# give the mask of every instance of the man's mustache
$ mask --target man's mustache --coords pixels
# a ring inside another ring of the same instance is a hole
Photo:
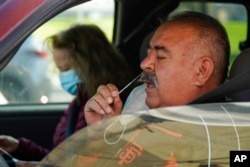
[[[155,85],[156,87],[158,84],[157,79],[155,74],[153,73],[151,73],[143,71],[143,74],[142,72],[140,80],[142,81],[151,83]]]

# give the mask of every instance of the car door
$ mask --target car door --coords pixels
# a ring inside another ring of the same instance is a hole
[[[14,59],[27,40],[32,36],[38,36],[43,39],[47,36],[67,27],[73,22],[66,19],[61,19],[73,16],[76,22],[80,21],[87,24],[91,20],[105,31],[110,40],[121,51],[135,73],[140,72],[139,63],[140,65],[139,55],[141,43],[146,35],[150,33],[160,24],[158,19],[164,16],[166,17],[174,11],[179,6],[182,10],[189,9],[187,10],[203,9],[204,6],[188,5],[181,6],[179,1],[151,0],[106,0],[93,0],[89,1],[83,0],[18,0],[4,0],[0,2],[0,17],[1,21],[0,32],[0,67],[2,76],[0,76],[0,104],[0,134],[7,134],[16,137],[25,136],[34,140],[45,146],[50,146],[54,129],[57,123],[70,101],[73,97],[64,92],[61,88],[57,76],[58,73],[52,63],[47,66],[51,76],[48,77],[52,85],[48,92],[54,92],[51,94],[41,93],[34,97],[32,93],[40,91],[45,84],[41,84],[35,89],[30,85],[23,88],[18,87],[20,84],[15,80],[8,80],[7,76],[19,76],[25,85],[31,83],[32,77],[28,77],[25,72],[15,68],[11,68],[7,69],[8,65],[15,64]],[[240,29],[232,29],[233,37],[240,37],[233,46],[233,52],[235,57],[240,51],[239,46],[249,47],[248,27],[246,21],[248,15],[249,5],[244,10],[236,8],[236,11],[247,12],[239,15],[244,19],[236,23],[240,25]],[[68,13],[61,13],[74,6],[82,4],[87,7],[72,8]],[[233,1],[221,1],[221,6],[214,6],[221,9],[226,4]],[[28,97],[29,101],[22,101],[26,96],[24,92],[31,93]],[[193,0],[182,0],[191,4]],[[226,12],[234,11],[231,7]],[[233,16],[229,23],[234,23]],[[23,61],[27,63],[26,59],[22,59],[17,62]],[[40,59],[46,58],[42,53]],[[13,94],[6,95],[5,91]],[[45,65],[41,65],[42,69],[45,69]],[[48,20],[55,19],[52,23]],[[8,84],[3,86],[6,80]],[[90,11],[101,11],[96,13]],[[37,75],[36,79],[42,75]],[[87,6],[93,2],[93,5]],[[241,44],[240,41],[246,41]],[[211,9],[209,5],[207,9]],[[236,34],[234,32],[241,32]],[[210,11],[213,15],[213,11]]]
[[[112,42],[114,15],[114,0],[109,0],[101,1],[95,0],[85,3],[85,0],[44,0],[32,1],[22,0],[18,1],[12,0],[6,0],[0,2],[0,18],[2,21],[0,31],[0,65],[1,69],[0,76],[0,135],[10,135],[17,138],[24,137],[31,139],[43,146],[50,148],[52,143],[53,133],[58,122],[71,101],[74,97],[66,92],[62,89],[58,77],[58,71],[51,57],[51,54],[45,43],[47,37],[67,28],[76,23],[98,24]]]

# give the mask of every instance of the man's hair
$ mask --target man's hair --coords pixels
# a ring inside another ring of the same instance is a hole
[[[182,24],[186,24],[191,26],[198,30],[198,32],[197,36],[199,40],[199,43],[203,44],[203,46],[208,46],[203,49],[208,49],[212,59],[214,60],[215,64],[215,72],[219,73],[221,77],[219,79],[221,83],[227,78],[229,62],[230,50],[230,46],[228,36],[226,31],[222,24],[219,21],[212,17],[204,14],[202,13],[190,11],[186,11],[173,16],[168,18],[168,20],[166,20],[162,23],[175,23],[177,22]]]

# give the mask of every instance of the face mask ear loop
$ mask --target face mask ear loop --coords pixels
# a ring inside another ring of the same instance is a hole
[[[123,125],[123,129],[120,136],[117,140],[113,142],[109,142],[106,137],[107,132],[109,128],[110,128],[116,123],[120,120],[120,116],[117,120],[112,123],[105,129],[104,136],[104,140],[107,144],[112,145],[118,143],[122,138],[124,134],[127,124],[125,125]]]

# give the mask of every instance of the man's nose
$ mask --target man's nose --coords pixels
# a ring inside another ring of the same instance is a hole
[[[153,71],[154,69],[154,62],[152,53],[150,54],[149,54],[144,58],[140,64],[141,69],[144,71]]]

